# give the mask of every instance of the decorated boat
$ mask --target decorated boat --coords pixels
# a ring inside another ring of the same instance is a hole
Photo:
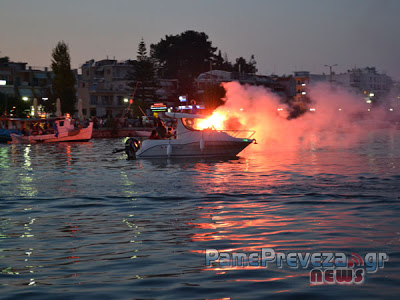
[[[93,124],[92,122],[78,123],[73,119],[65,117],[59,117],[57,118],[47,119],[31,120],[27,121],[21,126],[19,134],[13,133],[10,134],[13,143],[17,144],[22,143],[26,144],[39,143],[69,142],[74,141],[86,141],[90,140],[92,136]]]

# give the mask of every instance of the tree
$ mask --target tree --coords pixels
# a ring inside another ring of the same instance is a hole
[[[147,51],[145,43],[142,37],[138,46],[137,59],[131,62],[133,66],[133,71],[128,76],[128,80],[133,80],[129,85],[133,91],[137,90],[134,96],[134,103],[137,104],[133,106],[133,110],[135,115],[142,115],[138,107],[139,105],[142,109],[146,109],[150,105],[149,101],[155,101],[155,93],[157,86],[155,79],[155,71],[154,64],[151,58],[147,55]]]
[[[53,84],[52,84],[54,96],[53,102],[56,98],[60,98],[61,102],[61,109],[63,113],[69,113],[72,115],[75,110],[76,95],[75,86],[75,77],[71,69],[69,50],[68,45],[63,41],[57,43],[57,45],[52,52],[52,61],[51,66],[54,73]]]
[[[227,54],[228,53],[224,53],[224,57],[223,55],[222,57],[221,50],[219,50],[217,55],[215,55],[214,60],[213,69],[226,71],[231,72],[235,71],[234,70],[233,65],[229,62]]]
[[[0,64],[4,64],[9,63],[9,57],[7,56],[3,56],[5,57],[0,57]]]
[[[208,40],[208,36],[203,32],[198,32],[190,30],[178,35],[168,35],[157,44],[151,44],[151,56],[156,60],[160,78],[161,77],[179,80],[179,94],[186,94],[190,97],[194,94],[194,79],[201,73],[209,70],[210,66],[210,62],[214,60],[214,53],[217,48],[212,47],[212,42]]]
[[[254,55],[252,55],[248,63],[243,57],[240,57],[236,59],[236,63],[234,65],[234,70],[237,72],[243,73],[254,74],[257,72],[256,63],[255,58],[254,60]]]
[[[211,84],[207,84],[204,90],[204,94],[198,95],[198,99],[202,100],[205,106],[205,111],[209,113],[211,113],[219,106],[224,104],[224,100],[226,93],[225,94],[225,89],[220,85]]]

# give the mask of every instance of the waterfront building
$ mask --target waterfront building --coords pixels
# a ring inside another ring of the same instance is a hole
[[[86,117],[93,116],[101,117],[106,115],[112,117],[119,115],[123,115],[126,111],[128,105],[128,101],[132,96],[132,89],[129,85],[128,74],[134,70],[129,61],[118,62],[116,59],[105,59],[98,61],[90,60],[84,63],[81,67],[81,73],[78,80],[78,98],[82,99],[83,113]]]
[[[258,75],[246,73],[235,72],[231,72],[220,70],[212,70],[200,74],[195,81],[197,92],[200,97],[205,94],[205,92],[208,86],[220,86],[224,82],[236,81],[242,84],[245,84],[259,86],[263,86],[269,89],[274,93],[278,94],[284,101],[296,95],[296,82],[293,76],[281,77],[273,75],[272,76]]]
[[[78,80],[78,98],[82,99],[83,112],[86,117],[94,116],[101,117],[106,116],[110,117],[123,116],[127,111],[129,105],[129,101],[132,97],[135,90],[136,83],[129,78],[134,71],[134,67],[131,60],[122,61],[118,61],[114,59],[107,59],[96,61],[92,59],[84,63],[81,67],[81,73]],[[167,106],[177,105],[178,97],[177,93],[178,83],[177,79],[157,79],[157,89],[149,88],[146,98],[150,105],[157,101],[161,101]],[[151,112],[143,111],[147,114],[151,114]]]
[[[38,104],[42,103],[50,98],[52,90],[52,79],[55,75],[46,67],[43,68],[27,66],[27,63],[23,62],[12,62],[4,59],[0,61],[0,90],[1,98],[10,100],[13,98],[23,99],[32,103],[34,98],[38,99]]]
[[[333,74],[333,77],[336,84],[345,88],[355,93],[364,95],[367,102],[372,103],[377,102],[389,93],[393,84],[391,77],[385,74],[378,72],[375,67],[367,67],[363,68],[354,68],[350,70],[345,73],[337,74]]]

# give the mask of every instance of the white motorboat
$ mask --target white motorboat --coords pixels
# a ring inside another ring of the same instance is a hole
[[[85,127],[80,125],[75,128],[74,120],[64,117],[59,118],[35,120],[33,121],[26,121],[35,125],[31,132],[26,132],[19,134],[12,133],[11,135],[12,143],[17,144],[21,143],[25,144],[40,143],[67,142],[76,141],[87,141],[92,138],[93,122],[89,122]]]
[[[250,144],[256,141],[252,137],[255,132],[246,130],[217,130],[210,128],[199,130],[194,129],[198,119],[207,118],[204,116],[195,114],[179,113],[165,113],[169,117],[177,119],[177,124],[176,131],[173,137],[161,139],[147,139],[142,142],[134,138],[129,138],[125,144],[125,150],[129,159],[140,158],[184,157],[234,157]]]

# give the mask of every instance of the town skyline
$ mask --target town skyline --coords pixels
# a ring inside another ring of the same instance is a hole
[[[226,54],[231,62],[241,56],[248,60],[254,53],[259,74],[291,74],[295,71],[305,70],[314,73],[329,73],[329,68],[324,65],[338,65],[333,68],[336,73],[344,72],[355,67],[376,67],[378,71],[387,74],[397,81],[400,79],[400,64],[397,56],[400,51],[400,42],[393,38],[400,23],[396,15],[400,7],[400,3],[395,1],[339,1],[335,2],[310,0],[302,1],[252,1],[246,5],[239,1],[220,1],[216,3],[205,1],[201,3],[189,1],[119,1],[112,3],[88,0],[79,5],[77,0],[68,2],[41,0],[33,2],[22,1],[7,1],[2,5],[0,25],[8,30],[2,30],[0,34],[1,45],[0,56],[7,56],[13,61],[23,61],[32,66],[45,67],[50,65],[52,50],[60,39],[64,41],[70,46],[71,68],[78,69],[87,61],[91,59],[99,60],[107,58],[120,60],[135,59],[139,41],[143,38],[149,52],[150,44],[156,44],[167,35],[179,34],[187,30],[193,30],[206,33],[213,45]]]

